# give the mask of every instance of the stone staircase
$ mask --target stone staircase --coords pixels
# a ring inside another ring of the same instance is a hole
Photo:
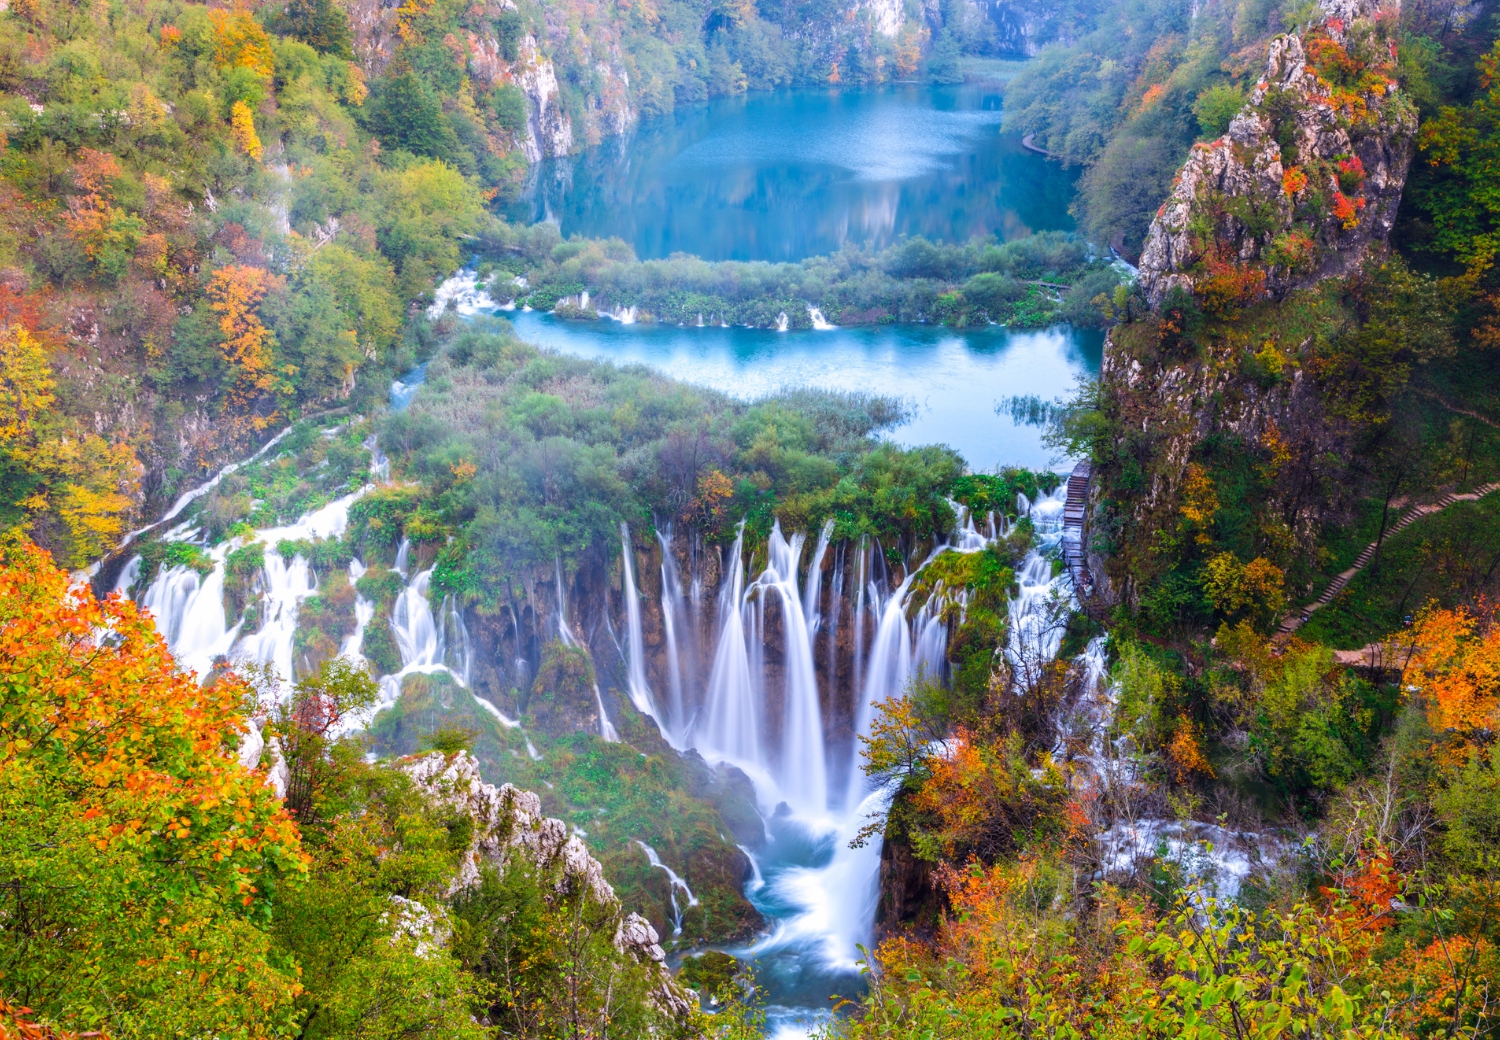
[[[1279,633],[1284,635],[1292,633],[1311,617],[1313,612],[1329,604],[1372,559],[1382,543],[1423,517],[1439,512],[1458,502],[1465,501],[1476,501],[1500,489],[1500,480],[1477,487],[1469,493],[1449,493],[1432,503],[1415,505],[1405,511],[1393,526],[1388,528],[1380,541],[1370,543],[1356,558],[1353,565],[1334,579],[1318,599],[1288,615],[1280,624]]]

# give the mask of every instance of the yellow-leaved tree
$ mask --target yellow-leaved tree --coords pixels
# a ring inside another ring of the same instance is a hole
[[[72,430],[53,407],[56,380],[40,337],[21,323],[0,327],[0,531],[27,531],[55,551],[72,566],[98,556],[116,540],[132,507],[140,466],[128,444],[108,442],[98,435]]]

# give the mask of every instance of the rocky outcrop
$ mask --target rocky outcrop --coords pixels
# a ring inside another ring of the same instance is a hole
[[[572,150],[574,141],[571,117],[561,108],[558,83],[552,61],[540,53],[536,39],[529,34],[521,40],[518,60],[513,73],[515,82],[527,97],[529,106],[526,135],[521,147],[529,163],[534,163],[545,157],[566,155]]]
[[[1140,262],[1140,284],[1153,304],[1159,304],[1173,287],[1240,300],[1260,292],[1276,295],[1354,270],[1372,250],[1383,249],[1392,226],[1413,151],[1417,115],[1395,82],[1395,11],[1375,8],[1371,0],[1322,0],[1323,22],[1308,31],[1279,36],[1269,44],[1266,71],[1223,137],[1194,148],[1150,228]]]
[[[587,899],[617,911],[614,945],[654,971],[660,980],[651,993],[659,1008],[675,1015],[687,1015],[695,1005],[693,998],[676,984],[667,968],[657,932],[647,920],[636,913],[619,913],[619,903],[599,864],[563,821],[543,816],[539,796],[507,784],[498,788],[482,780],[477,760],[464,751],[450,757],[436,752],[408,761],[402,769],[431,802],[463,812],[474,824],[471,840],[448,892],[449,897],[479,884],[485,865],[503,871],[519,857],[549,880],[560,896]]]

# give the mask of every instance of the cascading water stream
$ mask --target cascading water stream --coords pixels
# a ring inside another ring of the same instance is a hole
[[[767,595],[776,594],[781,609],[784,671],[783,712],[779,753],[774,764],[781,798],[806,813],[819,814],[827,811],[827,775],[820,701],[811,642],[811,622],[804,616],[802,597],[798,585],[798,571],[804,539],[800,533],[787,540],[776,523],[769,538],[767,568],[751,588],[760,598],[763,609]]]
[[[742,554],[744,527],[742,523],[730,553],[728,580],[724,582],[719,595],[720,633],[706,689],[705,706],[706,713],[701,727],[694,735],[696,746],[708,756],[726,760],[750,772],[761,773],[760,706],[751,679],[744,621],[740,607],[744,592],[744,567]]]
[[[668,526],[664,531],[659,528],[657,534],[662,556],[662,583],[661,606],[664,635],[667,652],[669,700],[667,714],[673,731],[685,731],[692,722],[685,717],[684,684],[682,661],[683,650],[696,647],[685,647],[679,637],[679,626],[686,625],[687,615],[676,558],[673,554],[671,542],[671,530]]]
[[[652,867],[664,871],[668,879],[670,904],[672,909],[674,935],[681,935],[683,912],[677,898],[678,891],[682,892],[687,899],[689,908],[698,906],[699,902],[685,881],[661,860],[656,850],[644,842],[637,840],[633,842],[643,851]]]
[[[640,602],[634,578],[634,553],[627,525],[623,521],[620,525],[622,554],[622,570],[627,621],[627,684],[630,697],[638,711],[656,720],[668,742],[674,744],[670,722],[657,706],[656,699],[646,676],[644,643]]]

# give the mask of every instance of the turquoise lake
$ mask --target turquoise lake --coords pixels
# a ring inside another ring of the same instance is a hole
[[[681,109],[576,156],[544,161],[533,170],[525,194],[505,212],[513,221],[555,220],[565,236],[621,237],[644,259],[684,252],[715,260],[796,260],[839,250],[846,244],[881,247],[913,234],[950,242],[991,234],[1009,239],[1040,230],[1072,230],[1070,206],[1076,174],[1024,149],[1015,135],[1000,135],[1001,93],[997,84],[944,87],[906,85],[859,91],[788,91],[752,95]]]
[[[1001,89],[990,84],[954,87],[900,86],[864,91],[799,91],[753,95],[684,109],[579,155],[541,163],[525,196],[506,213],[512,221],[555,220],[564,235],[619,236],[644,259],[685,251],[711,259],[791,261],[852,246],[878,248],[917,234],[950,242],[991,235],[1007,240],[1042,230],[1070,230],[1075,173],[1022,148],[1017,136],[1001,134]],[[904,445],[943,443],[958,449],[975,471],[1004,465],[1059,466],[1065,462],[1043,444],[1040,429],[1017,424],[996,406],[1012,396],[1063,397],[1100,367],[1102,334],[1063,326],[1042,330],[899,325],[799,331],[566,321],[540,312],[508,312],[524,339],[563,353],[641,365],[745,399],[799,385],[891,395],[907,403],[912,419],[886,435]]]

